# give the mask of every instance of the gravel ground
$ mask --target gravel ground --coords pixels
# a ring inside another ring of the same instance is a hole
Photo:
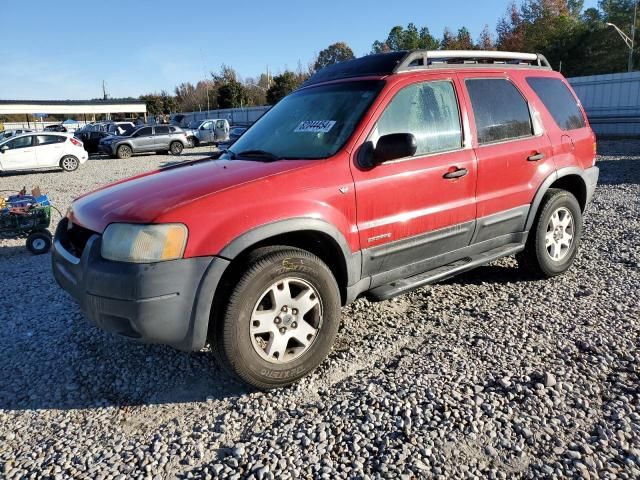
[[[187,355],[162,346],[135,345],[86,325],[76,305],[53,283],[48,256],[33,257],[16,241],[0,241],[0,332],[0,474],[8,478],[373,478],[511,478],[526,477],[638,478],[640,474],[640,320],[638,296],[640,279],[640,143],[630,141],[600,144],[601,181],[585,220],[585,237],[575,265],[566,275],[548,281],[531,281],[519,273],[511,257],[453,279],[377,305],[361,299],[343,310],[343,324],[333,353],[316,372],[294,387],[268,393],[252,392],[220,371],[207,350]],[[39,184],[64,212],[72,198],[92,187],[167,163],[176,157],[146,156],[124,161],[100,159],[90,161],[73,174],[53,172],[0,176],[0,190]],[[204,148],[189,155],[206,155]]]

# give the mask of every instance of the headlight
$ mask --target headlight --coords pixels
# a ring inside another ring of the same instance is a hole
[[[105,230],[102,238],[101,253],[103,258],[115,261],[134,263],[148,263],[172,260],[182,258],[187,241],[188,233],[186,226],[181,224],[154,224],[150,225],[130,224],[111,224]]]

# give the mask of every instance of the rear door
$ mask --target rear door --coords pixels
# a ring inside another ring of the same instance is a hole
[[[41,134],[35,136],[36,140],[36,150],[38,165],[40,167],[51,167],[58,166],[64,153],[64,143],[67,139],[66,137],[58,135],[51,135]]]
[[[472,109],[470,117],[472,130],[475,134],[473,142],[478,161],[477,194],[476,192],[478,223],[473,243],[493,239],[524,230],[531,202],[542,181],[554,170],[553,154],[550,142],[542,127],[539,115],[513,80],[503,73],[467,72],[459,74],[465,86],[465,94]]]
[[[476,163],[474,150],[464,143],[463,128],[466,109],[458,103],[458,83],[451,75],[435,74],[427,76],[402,77],[384,98],[386,105],[370,129],[366,140],[375,146],[380,136],[396,133],[412,133],[417,140],[418,148],[414,156],[386,162],[369,169],[360,168],[356,159],[352,164],[357,203],[357,220],[363,255],[363,275],[372,275],[372,288],[396,278],[406,277],[434,267],[426,260],[469,245],[475,222],[475,199]]]
[[[35,138],[32,134],[15,138],[3,144],[3,147],[9,147],[0,154],[0,164],[3,170],[20,170],[38,168],[38,163],[36,151],[34,144]]]

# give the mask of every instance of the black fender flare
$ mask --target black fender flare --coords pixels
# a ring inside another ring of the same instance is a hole
[[[331,237],[340,249],[345,264],[347,276],[347,285],[352,285],[361,279],[361,252],[352,253],[344,235],[333,225],[321,219],[301,217],[277,221],[256,227],[244,233],[227,244],[217,255],[228,260],[232,260],[248,248],[260,242],[279,235],[303,231],[311,231],[321,233]]]
[[[573,166],[571,167],[565,167],[555,171],[548,176],[542,183],[538,189],[531,204],[531,207],[528,214],[525,226],[525,231],[529,231],[532,227],[538,210],[544,196],[552,184],[561,178],[571,175],[576,175],[580,177],[584,183],[586,190],[588,183],[585,177],[585,170]]]

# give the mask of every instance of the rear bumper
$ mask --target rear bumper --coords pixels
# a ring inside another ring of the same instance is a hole
[[[583,179],[585,180],[587,193],[586,198],[586,206],[590,203],[593,197],[596,188],[599,175],[599,167],[593,166],[585,170]]]
[[[93,235],[88,241],[79,259],[64,247],[64,234],[67,222],[63,221],[58,225],[52,251],[52,266],[55,279],[78,303],[89,322],[104,330],[144,342],[169,345],[181,350],[190,351],[199,350],[205,346],[214,292],[229,261],[215,257],[201,257],[148,264],[131,264],[106,260],[100,256],[100,235]]]

